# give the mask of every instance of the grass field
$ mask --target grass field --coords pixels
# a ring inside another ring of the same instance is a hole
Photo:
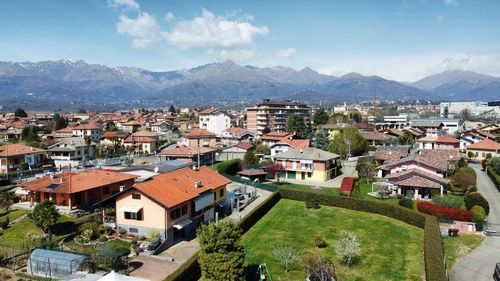
[[[298,262],[293,270],[285,272],[282,267],[274,258],[272,252],[273,247],[279,244],[286,244],[302,252],[302,257],[317,251],[334,260],[337,273],[341,280],[347,281],[408,280],[422,280],[424,275],[423,252],[423,230],[383,216],[333,207],[322,206],[319,210],[306,210],[304,202],[282,199],[275,207],[244,235],[244,241],[248,265],[255,267],[265,262],[274,280],[305,280],[305,270],[302,262]],[[338,261],[335,250],[336,245],[342,231],[352,231],[358,238],[361,249],[361,260],[359,264],[349,269]],[[314,244],[313,235],[322,234],[328,244],[327,248],[317,249]]]
[[[443,238],[443,242],[444,246],[445,256],[447,263],[449,269],[451,269],[459,259],[463,257],[475,248],[480,245],[484,238],[478,235],[471,235],[461,234],[457,237],[447,237]]]
[[[3,210],[0,214],[0,219],[4,220],[7,215],[8,215],[11,222],[20,217],[28,213],[30,211],[22,210],[11,210],[7,211]]]

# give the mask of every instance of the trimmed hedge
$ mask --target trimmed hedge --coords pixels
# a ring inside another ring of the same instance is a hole
[[[332,206],[372,213],[383,215],[418,227],[423,229],[425,222],[425,216],[407,208],[382,203],[371,200],[367,200],[359,198],[351,197],[320,194],[313,191],[307,191],[285,188],[279,188],[279,192],[283,198],[301,201],[315,201],[322,205]]]
[[[201,277],[201,271],[200,267],[198,263],[198,259],[199,251],[198,251],[178,268],[163,281],[184,281],[199,280]]]
[[[498,190],[500,191],[500,175],[497,174],[493,168],[492,165],[488,165],[487,168],[487,173],[489,177],[495,185]]]
[[[472,211],[468,210],[464,210],[444,207],[433,204],[429,202],[417,202],[417,208],[420,212],[438,217],[443,219],[461,221],[471,221],[472,217]]]
[[[222,174],[236,175],[241,169],[241,160],[239,159],[234,159],[232,160],[224,161],[217,166],[217,171]]]
[[[281,198],[281,194],[278,192],[274,192],[271,196],[261,203],[245,216],[239,223],[240,228],[242,229],[243,233],[245,233],[261,219],[265,215],[278,203]]]
[[[426,215],[424,230],[424,262],[426,278],[426,281],[443,281],[448,280],[447,277],[446,270],[444,262],[444,253],[439,225],[437,220],[434,216]]]

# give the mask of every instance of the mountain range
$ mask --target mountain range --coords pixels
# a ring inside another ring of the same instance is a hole
[[[396,100],[409,101],[422,100],[439,101],[480,100],[485,101],[500,100],[500,78],[468,71],[452,70],[429,76],[412,83],[394,81],[375,76],[364,76],[357,73],[350,73],[339,77],[321,74],[308,67],[301,70],[280,66],[262,68],[248,65],[240,65],[230,61],[207,64],[184,70],[164,71],[153,71],[132,67],[111,67],[99,64],[90,64],[80,60],[62,60],[58,61],[26,62],[0,62],[0,105],[7,109],[22,107],[35,110],[112,109],[139,107],[157,107],[173,104],[177,106],[246,106],[254,104],[264,98],[279,99],[290,99],[305,102],[313,105],[321,103],[327,105],[356,101],[385,100]]]

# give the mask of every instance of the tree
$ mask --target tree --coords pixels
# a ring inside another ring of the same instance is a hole
[[[500,157],[495,157],[491,158],[490,162],[492,167],[495,172],[495,173],[500,174]]]
[[[329,147],[329,138],[326,132],[322,129],[318,129],[315,133],[313,138],[312,141],[312,146],[319,149],[327,151]]]
[[[255,155],[253,151],[249,150],[245,153],[244,158],[244,163],[247,165],[253,165],[258,163],[259,162],[259,158]]]
[[[261,154],[268,155],[270,154],[270,148],[266,145],[262,144],[258,144],[255,149],[255,153],[257,154]]]
[[[475,157],[475,153],[471,151],[470,150],[467,154],[467,156],[470,160],[471,159]]]
[[[465,172],[457,172],[452,176],[451,180],[454,185],[460,188],[465,192],[469,188],[473,186],[476,186],[476,177],[473,175],[469,173]]]
[[[116,124],[112,121],[108,121],[106,124],[105,130],[108,131],[116,131],[118,130]]]
[[[85,114],[88,112],[84,109],[79,109],[78,112],[78,114]]]
[[[466,194],[464,197],[465,207],[466,205],[467,210],[471,210],[473,206],[481,206],[484,210],[487,216],[489,213],[490,209],[489,202],[478,192],[473,192]]]
[[[315,126],[318,127],[327,123],[329,118],[329,116],[328,114],[323,107],[319,107],[314,113],[312,119]]]
[[[412,200],[408,198],[401,198],[398,202],[399,206],[401,206],[409,209],[413,209],[413,200]]]
[[[52,227],[56,224],[58,220],[60,215],[57,210],[53,202],[48,200],[46,200],[41,203],[36,205],[32,212],[32,218],[36,225],[42,229],[44,233],[48,235],[50,241],[52,240],[52,236],[50,231]]]
[[[266,171],[267,169],[268,176],[272,178],[276,178],[278,185],[280,184],[280,177],[284,170],[283,166],[279,163],[275,163],[270,165],[268,165]]]
[[[366,183],[368,183],[369,184],[371,179],[373,178],[375,169],[373,165],[370,163],[366,161],[359,161],[357,165],[356,169],[361,177],[365,179]]]
[[[15,116],[20,118],[24,117],[28,117],[28,116],[27,112],[23,109],[21,108],[17,108],[14,113]]]
[[[67,127],[67,123],[65,118],[62,117],[59,113],[55,113],[53,116],[54,129],[57,130],[59,130]]]
[[[228,221],[221,221],[217,224],[211,222],[207,225],[202,225],[197,232],[197,237],[200,244],[200,249],[198,261],[202,272],[202,280],[206,281],[233,280],[244,280],[245,272],[244,260],[245,256],[244,248],[241,242],[241,230],[238,225]]]
[[[333,262],[329,259],[319,254],[315,254],[306,260],[306,268],[308,276],[308,280],[313,281],[327,281],[338,280],[335,272],[335,268]]]
[[[169,110],[170,113],[175,114],[176,112],[175,107],[172,105],[170,105]]]
[[[282,265],[284,270],[288,273],[293,267],[300,256],[300,252],[297,250],[287,245],[278,245],[274,247],[273,248],[273,255],[276,260]]]
[[[293,114],[288,117],[288,118],[286,122],[286,130],[289,132],[293,133],[300,138],[304,138],[307,134],[307,127],[304,120],[303,116],[297,114]]]
[[[329,148],[330,152],[338,154],[343,158],[351,155],[358,156],[362,155],[367,149],[368,146],[366,142],[359,132],[357,128],[353,126],[346,126],[342,132],[335,134],[330,144]]]
[[[477,224],[484,224],[485,219],[486,217],[486,213],[483,207],[476,205],[471,208],[472,212],[472,222],[476,223]]]
[[[21,136],[22,140],[29,142],[36,141],[38,141],[37,129],[33,126],[26,126],[28,127],[24,127],[21,133]]]
[[[408,131],[404,131],[403,136],[402,134],[399,138],[399,143],[401,144],[412,145],[414,141],[413,135],[409,132]]]
[[[359,261],[360,246],[358,242],[355,234],[351,232],[343,232],[339,241],[337,245],[337,254],[340,260],[349,267]]]
[[[266,126],[263,130],[262,133],[264,135],[265,135],[271,132],[270,128]]]

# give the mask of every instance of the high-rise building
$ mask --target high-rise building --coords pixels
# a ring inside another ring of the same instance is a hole
[[[440,102],[440,113],[441,117],[452,118],[456,115],[461,113],[464,110],[468,110],[471,115],[477,116],[481,115],[485,117],[494,118],[500,118],[500,104],[498,101],[488,102],[472,101],[474,102]]]
[[[307,126],[310,126],[310,121],[311,109],[306,104],[290,101],[273,101],[265,98],[262,102],[253,107],[246,109],[246,122],[248,130],[255,132],[259,135],[263,135],[263,131],[268,128],[272,131],[276,131],[281,132],[286,131],[286,122],[288,117],[295,114],[303,117]]]

